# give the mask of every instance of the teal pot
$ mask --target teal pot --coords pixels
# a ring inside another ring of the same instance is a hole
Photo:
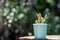
[[[47,34],[47,24],[45,23],[35,23],[37,24],[33,24],[34,35],[36,39],[45,39]]]

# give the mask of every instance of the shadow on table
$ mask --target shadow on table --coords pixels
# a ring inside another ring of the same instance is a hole
[[[36,38],[33,40],[49,40],[47,39],[36,39]]]

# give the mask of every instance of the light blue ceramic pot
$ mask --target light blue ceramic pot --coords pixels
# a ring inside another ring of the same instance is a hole
[[[45,23],[40,23],[42,24],[38,23],[37,24],[33,24],[34,35],[36,39],[45,39],[46,38],[47,30],[47,24]]]

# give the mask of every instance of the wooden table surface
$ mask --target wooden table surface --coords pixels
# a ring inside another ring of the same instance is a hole
[[[60,35],[47,35],[46,38],[46,40],[60,40]],[[19,40],[35,40],[35,36],[26,36],[24,37],[19,37]]]

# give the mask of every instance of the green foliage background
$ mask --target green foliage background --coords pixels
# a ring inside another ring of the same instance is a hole
[[[60,29],[60,21],[59,22],[60,18],[58,16],[55,16],[55,13],[57,13],[55,12],[55,7],[56,5],[55,4],[56,4],[55,0],[39,0],[37,1],[35,0],[35,1],[32,1],[32,0],[24,1],[24,0],[10,0],[10,1],[6,1],[4,5],[1,6],[4,8],[2,10],[3,10],[3,16],[4,16],[4,19],[8,20],[7,22],[8,22],[8,24],[11,24],[11,26],[10,27],[8,26],[10,30],[11,31],[17,34],[19,33],[21,36],[28,35],[29,32],[31,32],[33,34],[33,24],[35,21],[36,20],[36,13],[38,13],[41,12],[44,17],[45,12],[46,13],[46,10],[45,9],[48,8],[50,11],[48,13],[49,16],[48,17],[47,21],[46,22],[48,23],[48,30],[47,29],[48,33],[47,34],[53,35],[53,34],[60,34],[59,28]],[[10,23],[8,22],[9,20],[12,20],[12,22]],[[13,15],[10,15],[11,13],[13,13]],[[11,17],[7,19],[7,15],[8,17]],[[23,16],[21,17],[21,15]],[[34,4],[34,3],[36,3]],[[36,2],[35,2],[36,1]]]

